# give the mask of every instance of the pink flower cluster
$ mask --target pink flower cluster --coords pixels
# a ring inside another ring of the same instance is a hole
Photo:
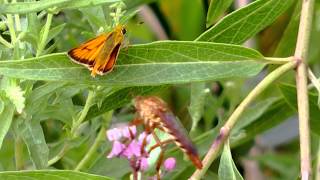
[[[128,159],[133,170],[138,171],[145,171],[149,167],[147,158],[149,157],[148,151],[146,150],[146,146],[150,143],[152,135],[147,135],[144,131],[137,137],[137,131],[136,126],[125,126],[127,127],[115,128],[111,129],[107,131],[107,137],[109,141],[113,142],[112,150],[107,156],[107,158],[120,157]],[[164,161],[164,167],[166,171],[170,171],[174,169],[176,165],[176,160],[172,156]]]
[[[150,135],[146,135],[144,132],[139,135],[137,139],[136,140],[137,129],[136,131],[136,126],[125,126],[127,127],[119,128],[114,128],[107,131],[107,137],[109,141],[113,142],[112,150],[111,151],[106,158],[121,157],[128,159],[130,162],[131,167],[138,171],[139,170],[143,171],[147,169],[148,167],[148,163],[147,159],[149,156],[144,146],[142,148],[145,137],[148,144],[150,141],[151,136]]]

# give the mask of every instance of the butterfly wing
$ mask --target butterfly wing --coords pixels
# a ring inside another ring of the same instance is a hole
[[[91,76],[95,77],[96,73],[102,75],[112,70],[120,50],[121,45],[124,38],[125,30],[122,25],[118,25],[114,30],[106,34],[101,35],[95,38],[88,41],[76,48],[69,50],[68,54],[74,62],[84,65],[91,70]]]
[[[95,64],[92,70],[91,76],[95,76],[95,74],[99,74],[102,75],[111,71],[112,71],[118,56],[122,42],[123,42],[124,36],[121,31],[116,31],[112,32],[106,41],[103,48],[102,49],[98,56]]]
[[[69,51],[68,50],[68,54],[74,62],[84,65],[90,68],[92,68],[94,65],[96,59],[103,47],[106,40],[108,36],[108,34],[103,34],[86,42],[78,47],[74,48]]]

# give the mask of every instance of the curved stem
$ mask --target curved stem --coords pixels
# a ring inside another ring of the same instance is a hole
[[[50,166],[60,160],[65,154],[68,150],[69,145],[68,144],[66,141],[63,147],[59,153],[54,157],[48,161],[48,166]]]
[[[88,163],[96,151],[103,141],[105,141],[105,136],[106,128],[102,126],[93,144],[90,148],[88,152],[86,153],[84,157],[79,163],[74,170],[77,171],[79,171],[83,169]]]
[[[224,142],[226,141],[229,136],[230,132],[234,126],[241,115],[251,102],[259,95],[270,85],[278,78],[285,73],[295,67],[297,63],[293,61],[291,61],[281,66],[272,72],[261,81],[248,95],[235,110],[221,129],[219,134],[214,141],[205,157],[202,162],[203,164],[203,168],[199,170],[196,170],[190,179],[194,180],[201,179],[204,175],[207,170],[219,154],[220,151],[223,146]]]
[[[7,41],[0,35],[0,43],[1,43],[5,46],[10,49],[13,48],[13,45],[11,44]]]
[[[14,28],[14,24],[13,17],[11,14],[7,14],[7,23],[11,39],[11,44],[14,46],[16,42],[16,33]]]
[[[72,137],[76,135],[76,131],[77,131],[80,125],[85,119],[90,108],[95,95],[95,92],[91,90],[89,90],[87,99],[84,107],[82,111],[81,112],[80,116],[73,124],[71,131],[71,135]]]

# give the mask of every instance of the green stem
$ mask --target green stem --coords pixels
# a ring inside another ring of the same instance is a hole
[[[314,5],[314,0],[302,0],[302,4],[300,20],[299,28],[296,47],[294,57],[300,62],[297,67],[296,74],[297,95],[299,126],[300,148],[301,180],[307,180],[311,178],[311,173],[310,140],[309,113],[309,105],[307,83],[307,62],[306,60],[309,47],[309,41],[311,32],[312,24],[313,9]]]
[[[13,45],[11,44],[7,41],[0,35],[0,43],[1,43],[8,48],[11,48],[9,49],[13,48]]]
[[[65,154],[68,150],[69,148],[68,142],[64,142],[66,143],[64,144],[62,149],[61,150],[58,154],[48,161],[48,166],[50,166],[60,160]]]
[[[86,103],[82,111],[81,112],[80,116],[77,121],[74,122],[71,131],[71,139],[75,137],[76,137],[76,133],[81,123],[84,121],[87,114],[92,104],[93,99],[95,95],[94,91],[92,91],[90,90],[87,98]],[[49,166],[53,164],[62,158],[69,149],[69,143],[67,142],[66,141],[63,147],[59,153],[54,157],[50,160],[49,159],[48,164]]]
[[[315,174],[316,172],[315,176],[315,179],[318,180],[320,179],[320,140],[318,143],[317,158],[317,162],[316,169]]]
[[[265,57],[264,60],[268,62],[266,63],[273,64],[284,64],[288,62],[293,60],[295,58],[291,56],[291,57],[282,58],[276,57]]]
[[[85,117],[86,117],[89,110],[92,104],[92,102],[95,96],[95,92],[93,90],[89,90],[87,99],[84,107],[79,117],[73,124],[71,131],[71,135],[72,137],[76,136],[76,132],[81,124],[85,119]]]
[[[23,142],[20,136],[17,136],[15,140],[15,158],[16,170],[22,170],[24,169],[23,152]]]
[[[84,158],[82,159],[76,167],[75,170],[78,171],[79,171],[86,167],[87,165],[91,160],[94,154],[97,150],[101,143],[105,141],[105,137],[106,129],[109,125],[112,119],[112,117],[113,111],[108,111],[110,112],[105,113],[102,118],[105,120],[101,126],[101,127],[100,131],[93,144],[89,150],[86,154]]]
[[[84,157],[79,163],[74,170],[77,171],[79,171],[83,169],[90,161],[92,157],[99,147],[104,140],[105,142],[105,138],[106,128],[102,126],[97,137],[96,138],[93,144],[90,148],[88,152],[86,153]]]
[[[21,26],[19,14],[16,14],[14,15],[16,28],[18,32],[21,32],[22,29]],[[12,3],[16,3],[17,1],[16,0],[12,0]]]
[[[200,170],[196,170],[190,179],[195,180],[201,179],[204,175],[207,170],[219,154],[220,151],[223,146],[224,142],[228,139],[230,132],[243,112],[256,97],[259,95],[270,85],[278,78],[288,71],[296,67],[297,62],[291,61],[281,66],[272,72],[261,81],[248,95],[235,110],[229,118],[225,124],[220,130],[220,132],[216,139],[214,141],[211,147],[202,162],[204,167]]]
[[[45,24],[43,32],[40,38],[40,42],[39,42],[36,55],[37,57],[41,55],[43,50],[44,50],[46,43],[50,28],[53,16],[54,15],[50,12],[48,12],[47,17],[46,24]]]
[[[7,14],[7,23],[9,31],[11,38],[11,44],[14,46],[16,42],[16,33],[14,28],[14,24],[13,17],[11,14]]]

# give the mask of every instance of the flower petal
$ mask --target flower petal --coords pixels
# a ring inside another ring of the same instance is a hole
[[[149,166],[147,158],[143,157],[141,159],[140,165],[140,169],[143,171],[147,170]]]
[[[132,139],[130,138],[134,138],[137,132],[136,127],[137,126],[127,126],[123,128],[122,131],[122,135],[127,138]],[[132,136],[133,134],[133,137]]]
[[[173,171],[171,170],[175,169],[176,165],[176,159],[172,157],[168,158],[167,158],[164,163],[164,168],[168,171]]]
[[[141,157],[141,146],[136,140],[132,140],[125,150],[122,155],[123,155],[129,159],[133,156],[140,157]]]
[[[107,131],[107,137],[109,141],[115,141],[119,140],[122,136],[121,130],[117,128],[114,128]]]
[[[111,158],[117,156],[118,156],[124,151],[125,147],[126,146],[118,141],[114,141],[113,146],[111,151],[108,155],[107,158]]]

